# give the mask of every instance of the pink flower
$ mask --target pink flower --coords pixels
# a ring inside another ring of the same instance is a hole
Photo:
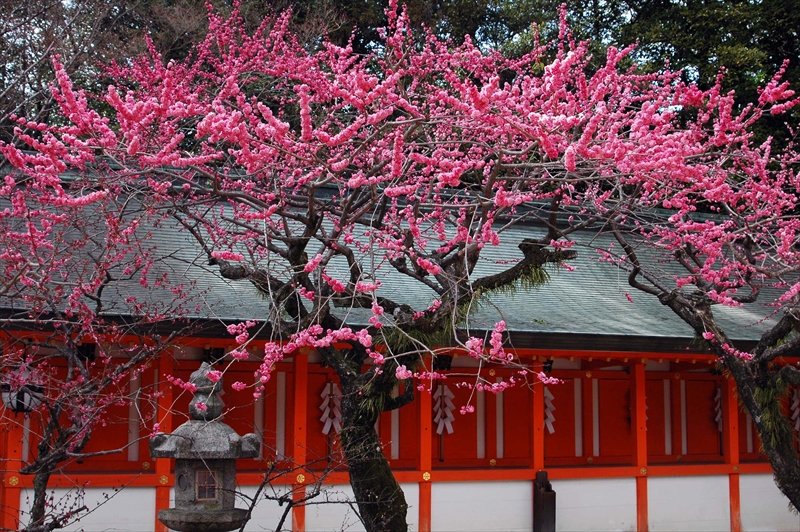
[[[307,274],[313,271],[318,267],[321,262],[323,258],[320,253],[313,258],[305,265],[304,270]]]
[[[238,349],[234,350],[229,353],[235,360],[246,360],[249,356],[248,352],[244,349]]]
[[[570,172],[574,172],[576,168],[576,162],[575,151],[573,146],[569,146],[565,151],[564,156],[564,164],[566,169]]]
[[[213,258],[218,259],[230,261],[242,261],[245,257],[241,254],[228,251],[215,251],[211,254]]]
[[[442,271],[440,266],[435,264],[429,260],[422,258],[418,258],[416,262],[423,269],[430,274],[434,275],[438,275]]]
[[[212,370],[207,373],[207,377],[210,381],[215,383],[219,381],[220,380],[222,376],[222,372],[221,372],[217,370]]]
[[[199,410],[204,412],[207,411],[207,406],[206,404],[201,402],[197,402],[194,406]]]
[[[357,282],[356,285],[356,291],[363,292],[370,292],[375,291],[379,287],[379,283],[363,282]]]
[[[232,388],[237,392],[241,391],[246,388],[246,384],[242,382],[238,381],[232,384]]]
[[[405,380],[411,378],[414,373],[407,369],[405,365],[400,365],[396,370],[395,376],[399,380]]]
[[[375,351],[369,350],[368,351],[369,356],[373,359],[374,363],[378,365],[382,365],[385,361],[385,359],[383,355]]]

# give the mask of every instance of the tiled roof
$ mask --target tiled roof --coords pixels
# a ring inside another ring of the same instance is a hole
[[[588,337],[647,338],[653,340],[695,337],[692,330],[653,296],[635,291],[628,286],[626,272],[598,260],[598,254],[584,245],[607,247],[611,242],[611,236],[585,232],[574,236],[578,258],[569,262],[571,269],[555,266],[549,267],[550,279],[544,286],[528,291],[493,295],[470,314],[466,328],[472,331],[490,330],[498,320],[505,320],[508,330],[523,335],[584,335]],[[174,283],[194,284],[191,299],[185,304],[190,318],[228,322],[263,318],[269,313],[269,303],[248,282],[223,280],[215,266],[208,266],[207,259],[189,234],[164,223],[154,233],[151,244],[156,254],[165,258],[156,263],[149,278],[154,279],[166,271]],[[541,235],[541,227],[517,225],[503,232],[500,246],[485,248],[472,278],[501,271],[503,264],[522,257],[517,246],[522,239]],[[387,265],[377,273],[382,284],[378,294],[422,310],[434,299],[435,293],[423,284],[394,271]],[[737,309],[714,307],[717,316],[733,340],[756,340],[765,328],[764,318],[770,314],[770,308],[756,304]],[[144,289],[135,279],[106,289],[105,313],[122,317],[132,313],[125,299],[130,296],[156,303],[165,309],[173,305],[175,297],[169,290],[156,288]],[[353,326],[365,326],[369,314],[365,309],[336,309]],[[643,254],[650,263],[664,269],[666,274],[678,273],[674,265],[659,263],[651,251]],[[0,305],[7,309],[19,308],[19,302],[6,300]],[[330,268],[334,276],[337,264],[333,263]],[[632,303],[624,295],[630,292]]]

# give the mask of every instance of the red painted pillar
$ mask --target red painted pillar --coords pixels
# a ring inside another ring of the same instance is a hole
[[[294,406],[293,446],[292,457],[295,465],[299,467],[306,463],[307,433],[308,371],[308,357],[306,353],[294,352]],[[293,506],[292,515],[292,531],[297,532],[303,532],[305,528],[305,505]],[[304,473],[297,473],[296,482],[293,488],[293,499],[297,501],[305,497],[305,483],[306,479]]]
[[[728,377],[722,383],[723,425],[723,440],[725,463],[731,465],[731,470],[729,478],[730,522],[731,532],[738,532],[742,531],[740,503],[739,466],[740,461],[738,423],[738,401],[736,395],[736,386],[733,378]]]
[[[419,421],[420,451],[418,467],[421,476],[419,487],[419,532],[430,532],[432,509],[431,504],[432,492],[431,488],[432,472],[432,396],[428,391],[422,391],[418,393],[419,399]]]
[[[637,531],[642,532],[647,532],[649,525],[648,519],[647,462],[646,391],[645,366],[644,362],[631,365],[631,377],[632,433],[634,441],[632,461],[637,471],[636,482],[637,504]]]
[[[5,470],[2,486],[2,516],[0,523],[3,529],[14,530],[19,530],[20,495],[21,491],[21,476],[19,471],[22,466],[22,446],[23,436],[22,417],[17,417],[8,410],[5,410],[3,423],[7,428],[4,440],[5,448],[3,469]]]
[[[544,421],[545,415],[544,384],[536,382],[533,386],[532,401],[532,431],[531,440],[533,446],[531,456],[531,467],[534,471],[535,478],[535,472],[544,469]]]
[[[156,419],[159,424],[159,432],[171,433],[173,429],[172,409],[174,399],[172,385],[166,380],[166,376],[174,374],[174,359],[168,354],[164,354],[158,361],[157,377],[156,382],[157,389],[160,394],[158,398]],[[156,492],[156,512],[154,530],[158,532],[168,532],[168,528],[159,521],[157,516],[159,511],[170,507],[170,488],[172,484],[171,475],[171,458],[155,458]]]
[[[536,472],[544,469],[544,421],[545,415],[544,386],[541,382],[537,382],[532,386],[531,401],[531,444],[530,467],[532,470],[532,476],[535,480]],[[534,514],[536,513],[536,506],[535,501],[531,500],[531,508]],[[536,492],[535,482],[532,480],[534,497]]]

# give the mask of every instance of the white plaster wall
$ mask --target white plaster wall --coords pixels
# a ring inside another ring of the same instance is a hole
[[[51,491],[56,512],[68,511],[86,505],[91,512],[62,530],[69,532],[84,530],[90,532],[145,532],[154,530],[156,488],[136,487],[128,487],[116,492],[112,489],[90,488],[82,492],[75,490],[56,489]],[[32,491],[22,490],[20,499],[21,519],[23,524],[27,522],[32,501]]]
[[[636,527],[636,488],[635,479],[578,479],[574,480],[552,480],[551,484],[556,493],[556,530],[561,531],[633,531]]]
[[[287,506],[279,506],[277,502],[273,500],[266,500],[264,497],[265,492],[263,492],[255,507],[251,518],[246,527],[246,531],[251,532],[260,531],[264,530],[275,531]],[[237,486],[237,492],[248,497],[254,497],[257,490],[257,486]],[[272,496],[280,496],[291,488],[277,485],[274,490],[266,487],[266,493]],[[237,496],[236,503],[236,507],[246,509],[249,505],[251,500],[241,496]],[[288,515],[281,530],[291,531],[292,521],[291,510]]]
[[[649,528],[651,532],[668,531],[717,531],[730,529],[729,479],[727,475],[711,476],[659,477],[648,477],[648,510]]]
[[[401,488],[404,492],[409,509],[407,516],[407,523],[409,527],[409,532],[414,532],[418,530],[419,514],[419,484],[415,483],[401,483]]]
[[[311,532],[328,532],[337,531],[360,532],[364,529],[357,516],[349,504],[355,500],[352,489],[348,484],[325,486],[325,491],[316,498],[310,501],[306,508],[306,531]],[[418,483],[402,483],[401,487],[409,507],[407,517],[410,530],[417,530],[419,509],[418,505],[419,495]]]
[[[740,503],[742,527],[745,532],[795,532],[800,530],[800,516],[790,511],[788,499],[779,491],[774,482],[772,474],[742,474],[740,478]]]
[[[432,505],[431,527],[434,532],[466,531],[530,531],[533,525],[532,516],[532,481],[509,481],[507,482],[462,482],[432,483]]]

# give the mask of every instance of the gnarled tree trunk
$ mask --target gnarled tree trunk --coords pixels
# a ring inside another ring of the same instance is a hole
[[[400,407],[413,401],[413,386],[407,381],[405,393],[393,399],[390,395],[397,382],[394,373],[384,366],[380,371],[375,366],[362,373],[362,366],[366,358],[366,351],[358,348],[348,351],[341,351],[331,348],[320,350],[326,362],[335,369],[340,380],[342,391],[341,409],[342,415],[341,443],[349,470],[350,482],[364,527],[369,532],[406,532],[408,528],[406,517],[408,506],[403,492],[393,474],[374,426],[382,412]]]

